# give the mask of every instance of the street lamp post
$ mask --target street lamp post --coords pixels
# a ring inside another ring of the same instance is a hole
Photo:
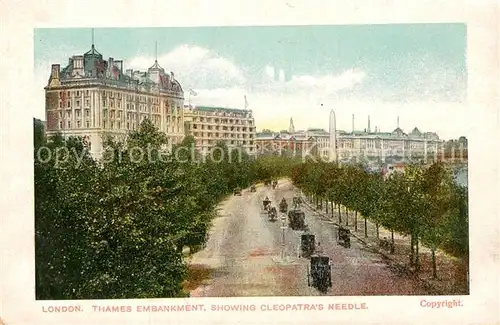
[[[286,218],[284,214],[283,213],[281,217],[282,225],[281,227],[282,231],[282,246],[281,257],[282,261],[285,261],[285,245],[286,247],[285,240],[285,231],[287,227],[286,226]]]

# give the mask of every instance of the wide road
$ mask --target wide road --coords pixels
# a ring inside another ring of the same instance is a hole
[[[216,219],[205,249],[193,255],[189,263],[212,270],[211,278],[190,293],[194,297],[277,296],[314,296],[323,295],[314,288],[308,286],[307,273],[308,259],[298,257],[301,231],[293,231],[288,226],[285,232],[285,255],[289,259],[283,264],[281,257],[283,238],[282,221],[270,222],[267,215],[262,210],[262,202],[265,196],[269,197],[273,205],[277,207],[280,200],[285,196],[290,209],[293,197],[299,194],[289,181],[280,181],[277,189],[261,185],[257,187],[257,191],[252,193],[247,189],[243,191],[242,196],[233,196],[223,203]],[[351,248],[345,248],[336,244],[336,228],[331,221],[319,217],[303,206],[306,216],[306,223],[321,245],[323,252],[329,256],[332,262],[332,286],[326,294],[335,296],[350,295],[424,295],[425,291],[412,279],[397,276],[389,269],[378,254],[365,250],[362,244],[351,236]]]

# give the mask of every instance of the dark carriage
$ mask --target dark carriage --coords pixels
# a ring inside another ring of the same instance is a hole
[[[272,182],[271,179],[267,179],[264,181],[264,185],[267,186],[271,185]]]
[[[293,197],[292,202],[295,209],[301,208],[300,207],[300,206],[302,203],[302,201],[300,197]]]
[[[314,253],[315,249],[315,235],[311,234],[302,234],[301,237],[301,256],[307,258],[308,258]]]
[[[277,220],[278,215],[276,207],[271,207],[268,212],[269,220],[269,221],[274,222]]]
[[[330,257],[323,255],[316,254],[311,256],[310,265],[307,270],[308,282],[308,286],[316,288],[319,292],[326,293],[328,288],[332,287]]]
[[[342,227],[339,227],[338,232],[337,242],[338,244],[347,248],[350,248],[351,244],[350,243],[350,230],[346,228]]]
[[[292,210],[288,212],[289,225],[292,230],[305,230],[306,227],[305,222],[305,214],[303,211],[299,210]]]
[[[250,192],[256,192],[256,186],[255,185],[251,185],[250,190]]]
[[[280,203],[279,206],[279,208],[280,212],[285,213],[288,211],[288,205],[285,198],[283,198]]]
[[[263,207],[265,211],[269,211],[268,210],[270,207],[271,202],[268,198],[267,200],[263,200]]]
[[[235,197],[236,195],[241,196],[242,194],[241,188],[238,187],[234,189],[233,194]]]
[[[278,185],[278,181],[276,180],[275,179],[272,183],[272,188],[275,189],[276,189],[277,185]]]

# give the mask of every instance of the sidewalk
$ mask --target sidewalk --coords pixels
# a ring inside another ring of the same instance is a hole
[[[361,242],[365,247],[384,256],[388,264],[399,270],[404,271],[414,275],[416,279],[420,280],[425,288],[432,294],[439,295],[465,295],[469,294],[467,279],[468,270],[468,266],[465,261],[447,254],[441,251],[436,251],[437,279],[432,279],[432,262],[431,251],[427,248],[419,244],[420,271],[418,274],[412,273],[413,269],[409,267],[410,243],[410,237],[394,233],[394,254],[390,254],[391,231],[379,226],[379,240],[377,237],[375,224],[367,219],[367,237],[365,237],[364,220],[358,212],[357,219],[357,231],[355,231],[354,220],[354,212],[350,211],[348,219],[344,207],[341,207],[342,226],[350,229],[351,235]],[[329,203],[327,216],[326,212],[325,205],[323,201],[323,209],[320,211],[313,206],[306,197],[302,196],[303,201],[308,208],[325,218],[331,219],[338,228],[338,208],[334,209],[333,214]],[[381,241],[385,236],[390,245],[386,249],[381,247]]]

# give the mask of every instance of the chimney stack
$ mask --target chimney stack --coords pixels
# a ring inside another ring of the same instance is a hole
[[[60,86],[60,65],[58,64],[53,64],[51,67],[51,72],[50,77],[48,82],[48,86],[51,87],[55,87]]]
[[[53,64],[52,67],[51,74],[51,78],[55,79],[59,79],[60,71],[60,65],[58,64]]]
[[[399,124],[399,115],[397,118],[397,127],[398,129],[400,125]]]
[[[355,116],[356,115],[352,114],[352,131],[353,135],[355,131]]]
[[[370,117],[368,114],[368,123],[367,132],[370,133],[371,132],[370,125]]]

